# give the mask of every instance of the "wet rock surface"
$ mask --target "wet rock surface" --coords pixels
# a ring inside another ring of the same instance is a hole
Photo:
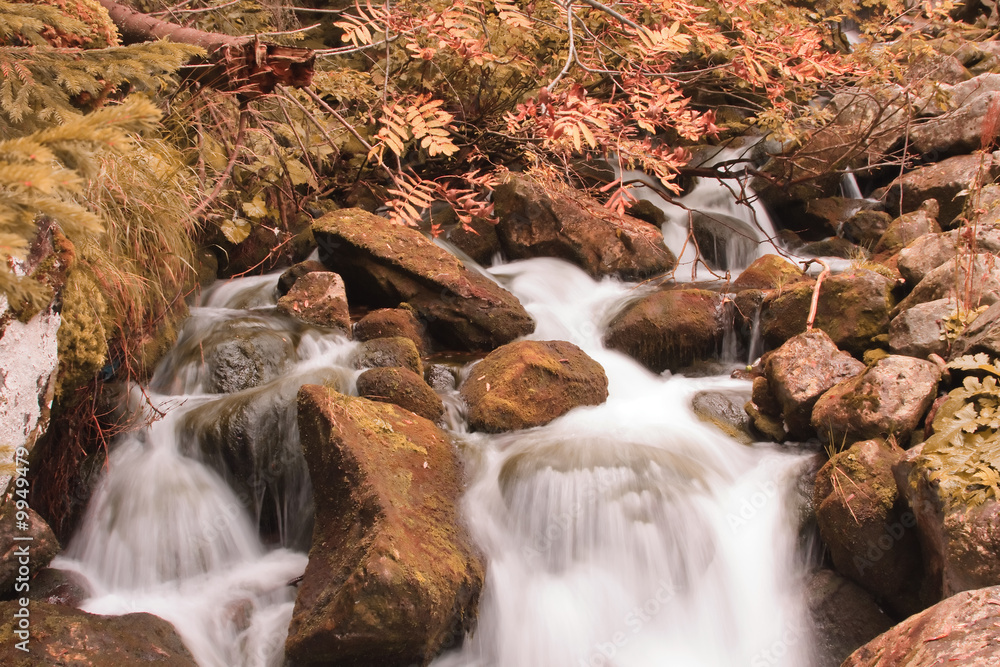
[[[392,403],[432,421],[440,419],[444,410],[442,401],[421,376],[406,368],[386,367],[369,369],[361,374],[357,379],[358,394],[362,397],[377,401]]]
[[[376,667],[399,667],[427,663],[445,644],[474,626],[485,569],[459,520],[456,504],[462,489],[460,466],[449,437],[431,422],[391,404],[348,397],[322,387],[306,385],[299,392],[299,428],[312,479],[316,480],[316,524],[308,565],[300,585],[286,644],[287,655],[298,664],[346,664]]]
[[[575,345],[564,341],[521,341],[498,348],[475,366],[460,389],[462,398],[469,407],[468,416],[470,427],[475,430],[497,432],[521,429],[545,424],[576,407],[602,404],[608,396],[608,381],[603,368]]]
[[[366,341],[379,338],[403,337],[408,338],[412,341],[421,355],[425,350],[425,336],[424,327],[410,310],[403,308],[395,309],[378,309],[367,314],[354,325],[354,339],[362,341]]]
[[[376,338],[365,341],[358,349],[353,364],[360,369],[383,367],[403,367],[419,375],[423,375],[423,364],[418,350],[411,338],[400,336]]]
[[[806,591],[815,655],[814,667],[837,667],[855,650],[891,627],[893,622],[879,607],[866,591],[830,570],[822,569],[810,574],[806,584]]]
[[[625,307],[612,321],[608,327],[604,340],[607,346],[630,355],[651,370],[658,373],[667,370],[676,371],[696,361],[713,356],[722,339],[721,296],[708,290],[681,289],[659,291],[641,298]]]
[[[427,325],[429,333],[444,345],[466,350],[490,350],[534,330],[534,323],[515,297],[485,276],[469,270],[458,260],[413,229],[395,225],[384,219],[359,209],[343,209],[324,216],[313,222],[313,233],[319,247],[320,259],[328,269],[341,275],[345,281],[349,302],[376,308],[393,307],[406,302]]]
[[[342,278],[335,273],[324,271],[312,271],[300,277],[286,294],[278,299],[277,306],[278,311],[306,323],[337,329],[349,337],[351,333],[351,323],[345,287]]]

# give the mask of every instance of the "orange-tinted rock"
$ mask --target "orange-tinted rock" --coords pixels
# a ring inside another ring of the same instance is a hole
[[[395,367],[371,368],[357,378],[358,392],[360,396],[377,401],[392,403],[432,421],[437,421],[442,416],[444,409],[442,400],[424,380],[421,376],[406,368]]]
[[[339,275],[326,271],[311,271],[298,278],[286,295],[279,298],[277,304],[277,310],[291,317],[307,323],[337,329],[349,337],[351,333],[351,323],[344,283]]]
[[[804,277],[802,270],[789,261],[777,255],[769,254],[757,259],[738,276],[732,283],[732,291],[737,292],[749,289],[769,290],[788,285]]]
[[[424,330],[423,326],[410,310],[403,308],[394,308],[390,309],[377,309],[365,315],[354,326],[354,336],[356,340],[366,341],[378,338],[399,337],[410,338],[421,353],[424,351]]]

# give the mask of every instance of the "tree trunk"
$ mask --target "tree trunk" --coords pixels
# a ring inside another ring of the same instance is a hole
[[[197,66],[192,77],[203,85],[234,92],[247,100],[272,92],[278,83],[300,88],[310,85],[314,69],[315,53],[309,49],[289,47],[263,42],[252,36],[236,37],[192,29],[152,17],[110,0],[100,0],[119,30],[125,43],[133,43],[162,39],[198,46],[208,51],[207,62]]]

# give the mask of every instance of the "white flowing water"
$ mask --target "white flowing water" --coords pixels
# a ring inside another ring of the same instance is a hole
[[[578,269],[555,259],[535,259],[492,268],[491,273],[519,298],[538,323],[533,339],[565,339],[580,346],[607,370],[610,397],[604,405],[577,409],[543,427],[494,436],[468,433],[460,405],[449,394],[448,427],[455,432],[471,478],[462,508],[471,532],[489,560],[477,631],[460,647],[438,657],[435,667],[617,667],[810,665],[810,642],[800,584],[804,566],[797,550],[797,516],[789,491],[805,459],[775,446],[742,446],[696,418],[690,407],[693,394],[705,390],[749,393],[748,383],[723,377],[656,376],[620,353],[604,349],[600,339],[610,317],[644,289],[612,280],[596,282]],[[83,609],[108,615],[147,610],[173,623],[201,666],[279,665],[296,589],[288,584],[305,570],[304,546],[296,540],[312,519],[309,499],[293,493],[300,457],[295,427],[260,424],[244,429],[241,452],[252,454],[251,483],[235,474],[239,466],[213,452],[206,429],[230,406],[255,406],[271,394],[288,397],[303,382],[329,381],[345,392],[356,391],[350,361],[355,345],[336,335],[296,325],[276,314],[272,306],[275,276],[223,283],[194,310],[175,352],[164,361],[145,396],[164,416],[116,446],[79,532],[56,566],[82,573],[94,590]],[[294,343],[292,365],[273,381],[232,394],[206,394],[204,363],[196,353],[219,327],[234,320],[272,329]],[[288,412],[268,407],[261,418],[286,423]],[[137,407],[147,400],[136,390]]]

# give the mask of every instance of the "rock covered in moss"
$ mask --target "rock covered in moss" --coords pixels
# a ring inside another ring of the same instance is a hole
[[[11,667],[38,667],[42,665],[72,665],[76,667],[120,667],[124,665],[151,665],[159,667],[197,667],[197,664],[170,623],[152,614],[135,613],[118,616],[99,616],[66,606],[35,602],[30,603],[30,639],[27,643],[27,653],[15,647],[21,640],[16,634],[18,619],[14,617],[20,608],[18,601],[0,602],[0,664]]]
[[[924,571],[916,519],[900,493],[893,475],[893,467],[903,456],[902,450],[881,440],[867,440],[853,445],[827,461],[816,477],[813,500],[821,537],[829,549],[831,558],[837,571],[872,593],[876,599],[896,616],[903,617],[921,610],[930,601],[922,586]]]
[[[785,258],[772,254],[767,254],[757,259],[746,268],[740,274],[733,282],[731,291],[738,292],[749,289],[767,290],[780,288],[791,284],[804,277],[803,271]]]
[[[61,547],[55,535],[45,520],[32,509],[28,508],[27,530],[18,528],[15,520],[17,512],[13,501],[7,501],[0,510],[0,593],[13,591],[17,582],[27,582],[29,578],[46,566],[60,551]],[[22,556],[26,547],[30,554],[24,563]],[[23,540],[28,536],[31,540]]]
[[[295,264],[283,272],[279,278],[276,287],[276,292],[279,297],[286,295],[298,279],[309,273],[319,271],[326,271],[326,269],[320,261],[312,260],[305,260]]]
[[[843,662],[842,667],[938,667],[944,665],[984,666],[996,664],[998,627],[1000,623],[1000,585],[957,594],[905,620],[857,650]]]
[[[370,368],[357,378],[357,388],[360,396],[377,401],[392,403],[432,421],[440,419],[444,410],[442,400],[421,377],[410,369],[397,367]]]
[[[961,474],[968,478],[970,474],[961,463],[961,457],[954,458],[951,467],[934,465],[924,456],[926,445],[922,444],[907,452],[895,469],[897,483],[915,513],[917,524],[924,540],[928,571],[935,593],[940,597],[947,597],[962,591],[1000,584],[1000,503],[994,498],[988,498],[980,504],[952,499],[946,493],[951,484],[943,484],[943,478]],[[1000,461],[994,460],[996,466]]]
[[[894,285],[892,280],[872,270],[860,268],[842,274],[832,275],[825,279],[821,286],[814,327],[826,332],[837,346],[859,357],[870,347],[874,338],[887,332],[890,319],[890,312],[895,302],[892,292]],[[761,311],[761,329],[765,343],[770,347],[776,347],[805,330],[813,293],[813,284],[799,283],[786,289],[773,292],[764,299]]]
[[[858,244],[863,247],[871,249],[877,244],[879,240],[889,227],[893,220],[891,215],[883,211],[865,209],[856,212],[844,222],[840,232],[843,237]]]
[[[410,310],[403,308],[394,308],[390,309],[378,309],[368,313],[354,325],[354,336],[356,340],[366,341],[378,338],[384,338],[400,336],[411,339],[421,355],[424,351],[424,327]]]
[[[867,258],[870,254],[868,250],[846,239],[834,235],[823,239],[805,244],[797,251],[807,256],[820,257],[829,257],[845,259],[851,259],[860,257]]]
[[[376,308],[397,306],[406,302],[427,325],[429,333],[445,345],[467,350],[489,350],[533,331],[534,322],[514,296],[483,275],[466,269],[460,261],[427,239],[417,230],[397,225],[360,209],[341,209],[313,221],[313,233],[319,248],[320,259],[327,268],[343,276],[350,303]]]
[[[307,323],[335,329],[350,337],[351,333],[351,322],[344,282],[338,274],[326,271],[311,271],[300,277],[293,285],[286,295],[279,298],[277,304],[277,310],[291,317]]]
[[[801,439],[811,437],[812,431],[809,423],[814,405],[821,395],[839,382],[858,375],[865,369],[863,364],[839,349],[824,331],[814,330],[793,337],[767,357],[764,369],[768,389],[781,409],[781,414],[790,437]]]
[[[504,182],[494,190],[495,211],[499,219],[496,230],[506,255],[513,260],[534,257],[556,257],[577,265],[593,277],[612,275],[631,280],[662,274],[674,268],[675,259],[663,243],[662,232],[657,227],[631,217],[618,214],[579,193],[554,191],[523,175],[511,173]]]
[[[360,369],[384,367],[401,367],[406,368],[419,375],[423,375],[423,364],[417,348],[411,339],[403,336],[392,336],[394,337],[376,338],[364,341],[358,350],[354,360],[355,367]]]
[[[666,370],[676,371],[696,361],[709,358],[714,354],[722,339],[721,296],[710,291],[693,289],[659,291],[645,296],[630,304],[615,317],[608,327],[604,339],[606,346],[629,355],[657,374]]]
[[[932,362],[899,355],[890,355],[883,358],[856,377],[841,382],[823,394],[813,408],[811,422],[822,440],[839,446],[862,440],[893,435],[900,444],[908,447],[910,435],[918,426],[936,397],[941,374],[938,366]]]
[[[468,416],[470,427],[476,431],[501,432],[543,425],[579,406],[602,404],[608,396],[608,382],[604,369],[577,346],[564,341],[518,341],[501,347],[488,355],[472,369],[470,376],[461,386],[461,396],[469,407]]]
[[[429,421],[394,405],[345,396],[320,386],[306,385],[299,392],[298,417],[304,451],[315,489],[316,523],[308,565],[299,588],[286,645],[287,656],[298,664],[337,664],[378,667],[399,667],[428,663],[445,643],[473,628],[485,569],[459,520],[457,504],[462,488],[459,462],[448,436]]]

